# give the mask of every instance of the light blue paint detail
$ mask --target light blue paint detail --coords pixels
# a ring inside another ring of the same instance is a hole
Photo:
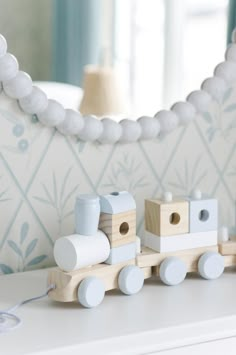
[[[119,274],[118,279],[118,284],[119,288],[124,294],[128,295],[132,295],[137,293],[142,289],[144,282],[144,277],[143,270],[141,270],[138,266],[130,265],[125,267],[124,267]]]
[[[161,264],[159,271],[160,278],[163,283],[167,285],[172,286],[180,284],[185,279],[187,272],[187,268],[184,262],[176,257],[167,257]]]
[[[85,307],[88,308],[92,308],[97,306],[103,301],[105,293],[105,286],[102,280],[96,277],[92,276],[86,278],[80,283],[77,294],[79,303]]]
[[[25,150],[26,152],[29,146],[29,142],[25,139],[23,139],[19,141],[18,144],[18,149],[22,152],[23,152],[24,154]]]
[[[218,201],[215,199],[204,199],[204,198],[200,200],[190,200],[189,203],[189,227],[190,233],[204,232],[216,230],[218,229]]]
[[[130,260],[135,258],[136,254],[136,242],[127,244],[114,248],[111,248],[109,257],[105,262],[106,264],[110,264],[111,265],[116,264],[121,262]]]
[[[54,0],[53,5],[53,59],[52,67],[53,71],[53,80],[61,82],[65,82],[82,86],[83,71],[83,67],[88,64],[98,64],[102,42],[101,33],[102,5],[100,0],[72,0],[68,1],[60,0]]]
[[[198,269],[199,273],[204,279],[211,280],[216,279],[220,277],[224,270],[224,258],[219,253],[213,252],[208,252],[203,254],[200,258],[198,262]]]

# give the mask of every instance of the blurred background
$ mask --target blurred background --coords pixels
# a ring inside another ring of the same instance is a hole
[[[203,79],[212,75],[215,65],[224,60],[224,53],[230,33],[236,22],[236,0],[230,0],[85,0],[0,0],[0,31],[7,39],[10,51],[19,59],[21,69],[27,72],[37,81],[54,81],[72,84],[81,87],[85,86],[84,75],[85,65],[90,64],[113,68],[119,81],[119,88],[128,105],[132,116],[152,115],[162,108],[169,108],[174,101],[184,100],[189,92],[199,88]],[[86,89],[91,91],[96,86],[94,82]],[[111,83],[108,91],[116,96],[116,91],[113,92]]]

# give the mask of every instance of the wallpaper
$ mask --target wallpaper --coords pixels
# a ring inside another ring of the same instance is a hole
[[[236,235],[235,224],[236,208],[235,204],[236,164],[236,88],[229,88],[221,102],[213,102],[208,110],[187,127],[181,127],[168,136],[151,141],[130,144],[102,145],[82,142],[75,138],[64,137],[56,131],[42,126],[36,116],[28,116],[21,112],[16,101],[8,98],[1,92],[0,97],[0,214],[1,218],[0,229],[0,273],[17,272],[54,265],[52,250],[54,242],[57,238],[74,232],[74,222],[73,211],[76,195],[80,193],[95,193],[102,194],[117,190],[129,190],[134,196],[137,203],[137,234],[142,237],[144,224],[144,198],[159,197],[166,189],[172,191],[174,195],[185,195],[190,193],[192,189],[199,188],[204,192],[219,199],[220,210],[218,223],[226,225],[230,228],[230,233]]]

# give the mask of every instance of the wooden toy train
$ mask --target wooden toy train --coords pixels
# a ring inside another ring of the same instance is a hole
[[[203,278],[211,280],[219,277],[223,272],[225,267],[236,265],[236,242],[228,240],[227,229],[222,229],[221,241],[218,240],[218,203],[216,199],[204,198],[200,191],[195,191],[192,197],[173,200],[171,192],[166,192],[162,200],[154,199],[145,200],[145,233],[141,246],[140,239],[136,235],[136,205],[133,196],[125,191],[97,197],[83,194],[77,201],[77,208],[75,208],[76,228],[77,234],[60,238],[56,242],[54,248],[54,257],[59,268],[52,269],[49,273],[48,284],[55,284],[55,289],[49,292],[49,297],[57,301],[66,302],[79,301],[84,307],[93,308],[102,302],[106,291],[119,288],[125,295],[131,295],[141,291],[145,280],[156,274],[166,285],[177,285],[183,281],[188,272],[198,272]]]

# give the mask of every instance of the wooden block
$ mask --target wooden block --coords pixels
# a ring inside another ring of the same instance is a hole
[[[177,251],[186,250],[208,246],[217,245],[218,237],[218,233],[215,229],[215,231],[211,231],[198,233],[193,233],[181,234],[173,236],[158,237],[146,231],[145,234],[144,245],[149,248],[161,253],[164,252],[173,252]]]
[[[114,265],[100,264],[82,269],[75,271],[69,272],[65,272],[58,268],[49,271],[48,280],[48,285],[54,284],[56,285],[56,289],[49,292],[49,297],[57,301],[66,302],[70,302],[77,301],[77,290],[79,285],[82,280],[89,276],[95,276],[101,279],[104,283],[106,291],[118,288],[118,277],[119,273],[125,266],[130,265],[135,265],[135,259],[131,260]],[[146,276],[150,273],[146,270]]]
[[[104,263],[112,265],[120,263],[127,260],[134,259],[136,256],[136,240],[135,242],[127,244],[122,245],[118,247],[112,248],[111,248],[109,257],[108,258]]]
[[[189,205],[188,201],[181,200],[175,201],[166,202],[159,200],[145,200],[145,229],[149,232],[158,236],[168,236],[172,235],[188,233],[189,231]]]
[[[197,200],[191,199],[189,201],[189,229],[191,233],[202,232],[213,230],[217,230],[218,228],[218,203],[216,199],[201,199]]]
[[[101,213],[100,218],[99,225],[99,229],[103,231],[108,237],[110,242],[111,248],[118,247],[118,246],[130,243],[135,242],[136,238],[136,210],[132,210],[127,212],[117,214],[113,214]]]
[[[219,250],[222,255],[236,255],[236,241],[229,241],[219,244]]]
[[[236,255],[225,255],[224,258],[224,263],[225,267],[227,267],[236,266]]]
[[[146,247],[142,247],[142,253],[138,255],[137,256],[136,261],[137,259],[137,265],[142,268],[142,267],[153,266],[159,266],[164,259],[171,256],[175,256],[180,258],[182,260],[188,265],[189,270],[193,270],[195,266],[194,262],[204,253],[208,251],[213,251],[218,252],[218,246],[211,246],[209,247],[204,247],[193,249],[181,251],[165,253],[158,253]]]

